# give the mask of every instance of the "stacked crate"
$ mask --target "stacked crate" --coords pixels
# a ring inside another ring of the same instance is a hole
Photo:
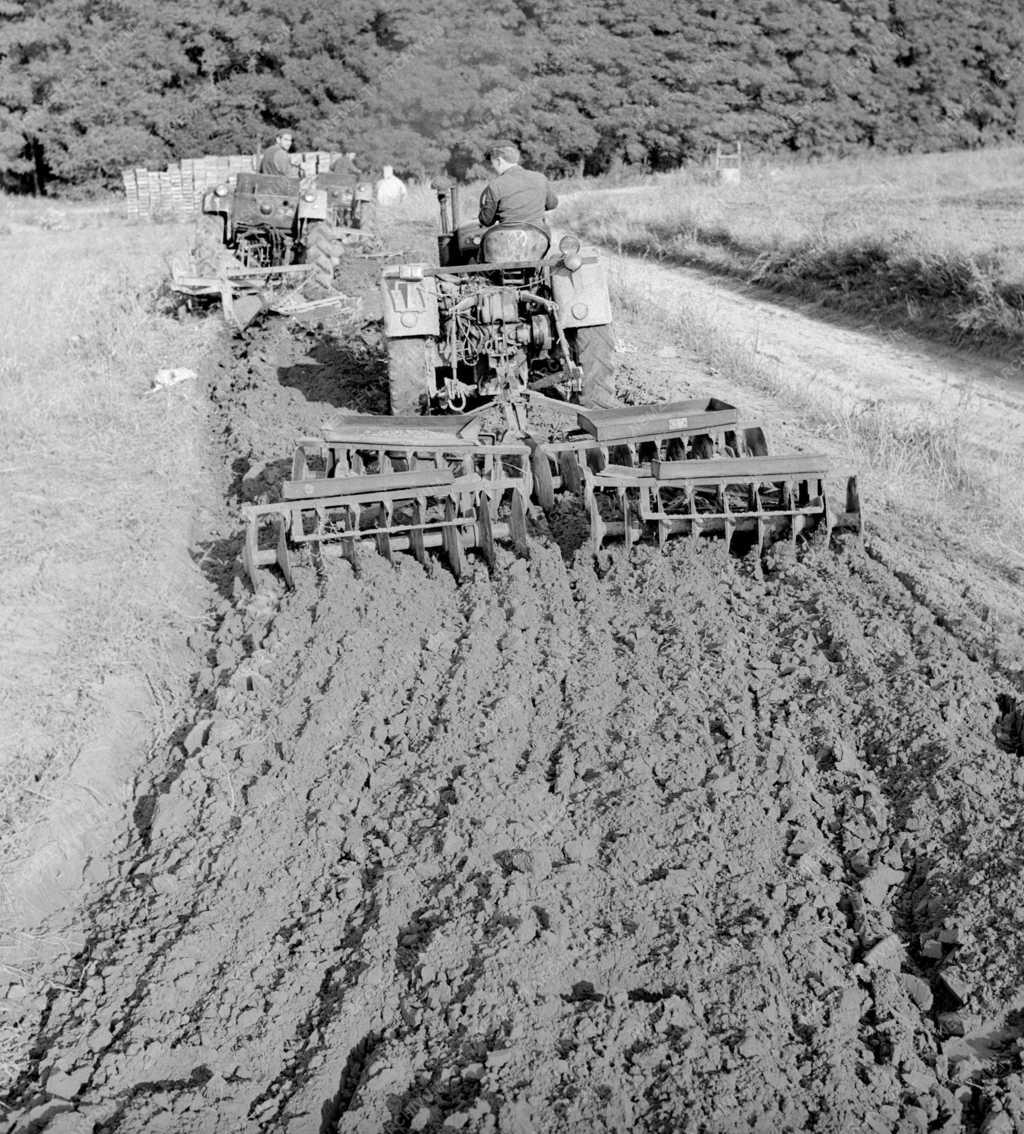
[[[162,171],[150,171],[142,167],[121,171],[129,214],[140,219],[161,219],[190,220],[200,213],[204,193],[229,180],[239,173],[258,169],[259,159],[252,155],[226,155],[183,159]],[[327,172],[339,153],[327,151],[309,151],[297,155],[307,170],[314,174]]]
[[[190,220],[200,211],[203,194],[242,171],[255,169],[256,159],[251,155],[217,156],[183,159],[161,171],[153,171],[140,167],[122,171],[122,181],[129,214],[140,219],[163,219]]]

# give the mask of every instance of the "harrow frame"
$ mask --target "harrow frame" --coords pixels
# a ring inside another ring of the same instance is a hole
[[[674,535],[687,535],[694,539],[709,535],[723,535],[727,554],[737,533],[753,533],[752,545],[760,555],[768,544],[785,536],[794,545],[802,534],[823,529],[827,541],[836,530],[863,531],[857,477],[846,473],[845,504],[841,511],[831,506],[825,485],[830,466],[827,457],[803,454],[729,460],[651,461],[649,469],[610,465],[600,472],[585,472],[584,496],[591,527],[591,543],[596,552],[608,539],[620,538],[627,549],[642,539],[644,532],[654,527],[660,548]],[[738,496],[742,501],[738,508],[734,502]]]
[[[293,456],[292,481],[320,475],[330,478],[447,468],[456,478],[477,477],[487,482],[510,480],[523,481],[527,497],[532,491],[531,450],[524,442],[499,442],[492,437],[479,435],[480,422],[471,415],[463,415],[448,429],[437,428],[420,418],[375,418],[347,419],[324,431],[323,437],[300,440]],[[311,457],[324,466],[315,472],[311,469]]]
[[[768,453],[763,431],[757,426],[740,426],[737,408],[714,397],[664,404],[578,412],[576,431],[564,441],[534,443],[532,459],[533,476],[538,503],[547,510],[554,506],[555,493],[561,489],[583,496],[585,471],[599,472],[613,463],[635,468],[649,468],[652,460],[664,460],[681,453],[692,459],[702,456],[737,457],[744,454],[761,455]]]
[[[498,542],[510,544],[517,554],[528,558],[527,513],[531,497],[548,511],[559,489],[579,495],[590,520],[590,544],[596,553],[607,541],[620,540],[628,549],[645,536],[663,546],[675,535],[723,537],[727,553],[740,535],[759,553],[782,537],[794,544],[803,536],[822,529],[828,541],[836,530],[862,531],[857,477],[846,473],[844,506],[836,507],[827,495],[828,458],[816,455],[769,456],[761,428],[740,425],[736,408],[713,397],[659,405],[575,412],[575,432],[563,441],[540,441],[525,428],[525,404],[506,408],[506,423],[517,440],[505,441],[483,431],[482,412],[434,418],[347,416],[327,427],[321,437],[300,440],[293,455],[291,479],[285,482],[279,502],[245,506],[244,564],[255,587],[262,567],[277,565],[293,586],[292,549],[308,546],[315,554],[343,556],[359,571],[360,548],[369,542],[392,563],[396,552],[409,552],[427,566],[430,550],[441,550],[457,579],[467,571],[467,551],[478,550],[492,567]]]
[[[508,542],[520,556],[529,557],[526,521],[528,498],[522,481],[474,476],[456,477],[447,469],[421,469],[375,475],[292,480],[285,482],[281,502],[247,506],[242,510],[246,523],[243,562],[254,588],[258,590],[260,567],[278,565],[288,585],[293,588],[292,549],[308,546],[316,556],[338,556],[347,559],[356,573],[360,571],[360,545],[372,542],[378,553],[393,563],[395,552],[411,552],[422,565],[429,566],[428,550],[441,549],[456,579],[466,574],[468,550],[480,550],[490,568],[495,563],[497,542]],[[263,536],[269,530],[271,537],[269,547]]]

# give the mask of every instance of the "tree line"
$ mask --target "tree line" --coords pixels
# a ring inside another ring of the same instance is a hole
[[[726,0],[490,0],[486,6],[455,0],[10,0],[0,0],[0,184],[10,192],[81,193],[119,184],[120,169],[134,166],[161,167],[181,157],[252,152],[268,144],[279,125],[294,129],[297,149],[353,150],[364,166],[392,165],[406,175],[476,176],[489,141],[502,136],[517,140],[529,163],[552,174],[607,172],[622,165],[657,171],[700,159],[718,142],[742,141],[747,151],[815,155],[846,153],[862,148],[947,150],[1013,140],[1024,133],[1024,4],[1016,0]]]

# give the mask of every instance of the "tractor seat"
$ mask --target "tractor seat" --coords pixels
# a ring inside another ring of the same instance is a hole
[[[495,264],[528,261],[539,261],[546,255],[551,243],[550,234],[541,226],[530,224],[499,224],[488,229],[484,234],[480,244],[479,259],[481,263]]]

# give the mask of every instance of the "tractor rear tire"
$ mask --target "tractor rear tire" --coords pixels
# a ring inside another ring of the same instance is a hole
[[[395,415],[417,415],[423,412],[434,390],[435,375],[431,340],[425,337],[406,337],[387,339],[390,414]]]
[[[335,272],[342,259],[343,251],[342,241],[334,228],[325,224],[317,224],[309,234],[304,259],[307,264],[313,265],[312,282],[326,290],[333,290]]]
[[[620,404],[615,393],[616,342],[612,324],[578,328],[568,336],[575,358],[583,372],[582,404],[592,408],[611,408]]]
[[[197,220],[190,251],[197,275],[204,276],[218,276],[227,267],[238,266],[238,262],[225,245],[224,236],[225,227],[223,217],[203,213]]]

